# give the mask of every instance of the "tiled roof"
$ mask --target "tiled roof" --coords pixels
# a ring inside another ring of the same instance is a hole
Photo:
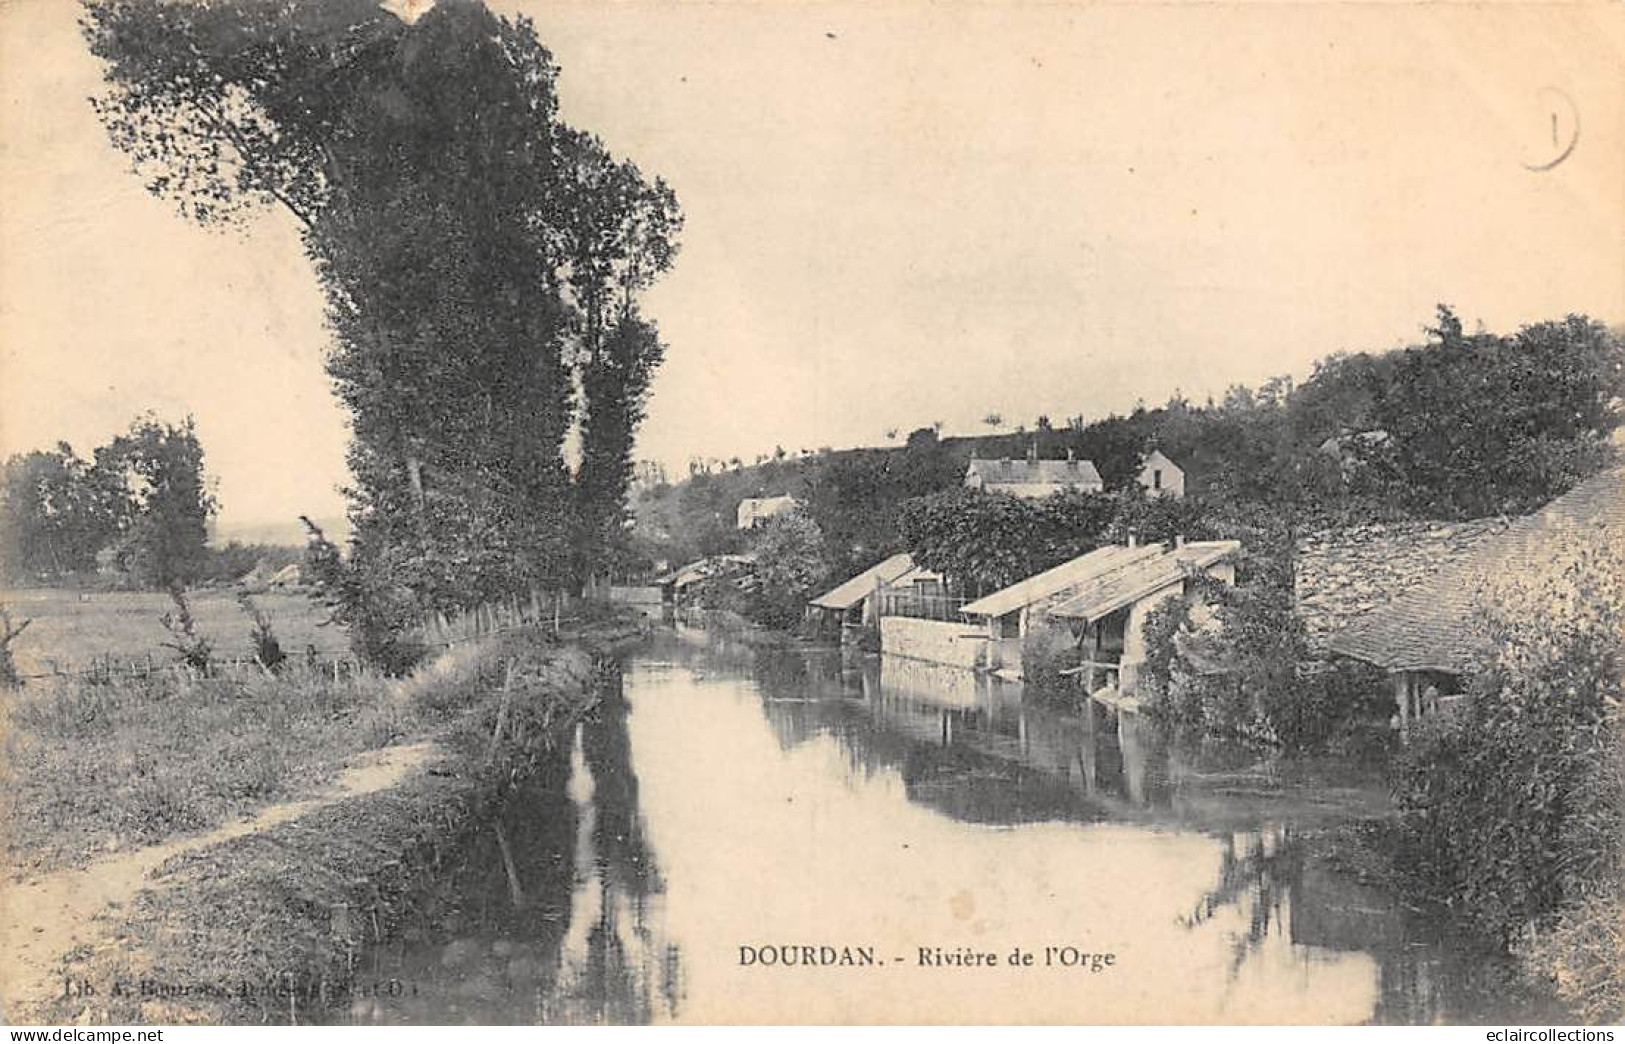
[[[962,612],[968,615],[999,617],[1087,582],[1095,577],[1128,564],[1164,553],[1162,545],[1153,544],[1137,547],[1109,546],[1103,547],[965,605]]]
[[[1055,485],[1062,486],[1085,485],[1098,486],[1102,484],[1101,476],[1091,460],[988,460],[974,459],[969,462],[967,475],[980,477],[984,485]]]
[[[1204,570],[1239,552],[1241,545],[1238,540],[1196,542],[1138,561],[1095,578],[1083,585],[1073,597],[1050,610],[1051,616],[1092,622],[1180,581],[1192,570]]]
[[[857,604],[872,593],[878,584],[895,582],[905,574],[914,570],[914,562],[909,554],[901,553],[890,557],[842,583],[830,591],[811,601],[811,606],[834,610],[845,610]]]
[[[1504,532],[1487,540],[1460,562],[1330,637],[1327,646],[1333,651],[1394,671],[1437,670],[1464,674],[1483,652],[1479,621],[1482,615],[1481,590],[1490,579],[1538,570],[1557,551],[1578,541],[1583,534],[1605,531],[1617,541],[1625,531],[1625,471],[1612,470],[1584,482],[1536,513],[1518,520]]]

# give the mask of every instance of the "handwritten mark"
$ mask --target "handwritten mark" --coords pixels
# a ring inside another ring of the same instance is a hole
[[[1549,161],[1537,164],[1523,163],[1525,169],[1537,173],[1551,170],[1566,160],[1574,152],[1580,138],[1580,119],[1577,105],[1567,93],[1554,86],[1546,86],[1538,92],[1549,112],[1551,125],[1551,144],[1555,154]],[[1566,121],[1568,128],[1567,142],[1562,139],[1561,128]]]

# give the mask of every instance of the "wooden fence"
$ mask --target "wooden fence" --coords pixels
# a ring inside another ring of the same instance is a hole
[[[938,594],[921,593],[905,589],[893,589],[882,587],[878,592],[878,616],[904,617],[945,622],[961,622],[962,618],[960,611],[971,599]]]

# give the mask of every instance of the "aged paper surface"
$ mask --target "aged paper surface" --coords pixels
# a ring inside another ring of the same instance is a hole
[[[894,630],[918,656],[659,619],[661,602],[756,569],[741,598],[777,582],[732,515],[816,502],[819,463],[852,446],[912,452],[916,436],[962,455],[1045,459],[1010,485],[1073,487],[1063,431],[1178,399],[1194,409],[1286,373],[1302,384],[1328,356],[1423,344],[1447,304],[1473,337],[1583,314],[1618,333],[1625,308],[1625,21],[1619,5],[884,3],[490,3],[508,26],[524,15],[557,65],[558,117],[671,190],[682,228],[645,283],[617,255],[608,281],[665,345],[636,437],[632,531],[690,555],[588,564],[561,582],[435,604],[420,632],[446,660],[410,683],[375,678],[338,623],[318,627],[297,562],[305,515],[343,544],[351,438],[389,410],[335,394],[334,347],[367,321],[394,322],[443,285],[426,278],[369,313],[369,277],[328,221],[339,168],[288,147],[230,222],[186,213],[220,172],[161,143],[176,110],[133,103],[125,124],[92,108],[107,71],[71,0],[3,0],[0,14],[0,447],[9,458],[69,443],[89,475],[104,444],[135,475],[141,418],[203,447],[212,546],[250,545],[239,572],[191,575],[204,667],[171,693],[195,636],[132,552],[138,507],[72,577],[59,544],[6,544],[46,564],[8,570],[6,634],[25,684],[9,702],[8,878],[0,886],[0,979],[8,1020],[564,1023],[1389,1023],[1574,1021],[1581,1015],[1524,979],[1513,957],[1459,947],[1446,920],[1419,913],[1355,851],[1362,824],[1392,821],[1382,768],[1168,735],[1132,706],[1039,702],[1008,668],[1029,627],[974,610],[993,582]],[[586,682],[574,659],[487,671],[459,651],[529,628],[569,629],[574,599],[604,579],[617,598],[653,607],[648,635],[524,782],[483,791],[475,782],[523,717],[503,692]],[[342,57],[378,34],[406,53],[463,6],[412,0],[372,11],[242,1],[251,18],[345,22],[320,39]],[[400,532],[422,541],[476,435],[428,424],[457,447],[394,443]],[[859,573],[902,546],[869,539],[860,519],[819,577],[820,589],[862,575],[852,598],[809,611],[869,627],[868,594],[907,575]],[[1087,636],[1117,612],[1111,691],[1151,609],[1130,597],[1066,610],[1093,590],[1081,581],[1046,590],[1044,611]],[[418,243],[381,265],[383,283],[462,251],[461,230],[408,204],[377,225]],[[186,125],[218,130],[232,179],[246,150],[277,150],[247,95],[222,88]],[[714,542],[672,530],[649,490],[746,473],[721,503]],[[1469,526],[1420,544],[1417,572],[1496,534],[1519,507],[1409,512]],[[452,719],[419,717],[439,676],[492,694],[462,763]],[[237,590],[250,590],[324,709],[256,657]],[[1395,729],[1456,694],[1450,672],[1401,669]],[[134,69],[172,45],[155,2],[107,47]],[[201,976],[181,905],[290,920],[215,920],[216,980]],[[458,73],[435,68],[451,87],[378,89],[380,117],[458,95]],[[390,578],[407,586],[441,568],[447,589],[507,570],[445,556]],[[473,516],[503,520],[515,467],[489,459]],[[507,307],[482,275],[445,297],[459,322]],[[454,386],[431,362],[419,385],[350,383],[406,403]],[[473,322],[414,341],[449,359],[480,335]],[[1166,457],[1137,481],[1153,494],[1201,468]],[[1343,428],[1318,448],[1351,453],[1401,435]],[[195,165],[194,197],[137,152]],[[307,67],[300,90],[362,90]],[[468,235],[501,244],[523,220],[503,218]],[[562,399],[590,403],[590,368],[568,378]],[[8,496],[45,488],[8,464]],[[597,319],[582,318],[559,338],[590,345]],[[557,307],[597,317],[574,282]],[[266,914],[283,874],[305,891]],[[1198,568],[1235,583],[1223,547]],[[374,345],[445,318],[404,318]],[[231,47],[205,32],[202,70]],[[177,768],[185,749],[230,771]],[[584,437],[551,448],[576,469]],[[468,387],[508,387],[476,363]],[[495,408],[470,392],[459,418]]]

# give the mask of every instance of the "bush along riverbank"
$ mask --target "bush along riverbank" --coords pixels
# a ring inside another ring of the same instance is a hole
[[[567,768],[572,730],[597,701],[598,667],[642,636],[642,624],[611,615],[556,639],[539,632],[524,631],[455,649],[403,681],[390,684],[391,748],[410,751],[385,782],[341,775],[337,786],[282,815],[265,815],[217,842],[187,843],[150,870],[135,895],[104,910],[51,970],[49,994],[7,1013],[13,1022],[33,1016],[55,1024],[310,1022],[348,998],[377,988],[354,977],[358,952],[421,916],[436,871],[505,791],[519,779]]]
[[[1604,1025],[1625,1018],[1625,708],[1620,697],[1625,678],[1625,550],[1617,531],[1590,534],[1544,559],[1530,555],[1517,572],[1488,582],[1482,597],[1484,645],[1461,707],[1417,724],[1389,766],[1397,816],[1349,837],[1345,850],[1418,908],[1437,912],[1477,946],[1502,951],[1515,960],[1524,980],[1557,996],[1575,1021]]]

